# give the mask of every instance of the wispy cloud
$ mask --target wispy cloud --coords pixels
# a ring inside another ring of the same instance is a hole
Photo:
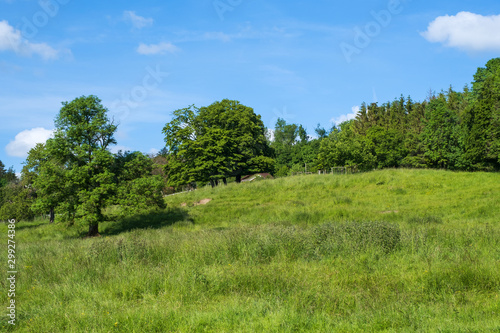
[[[441,43],[448,47],[456,48],[467,51],[496,51],[500,50],[500,34],[496,33],[500,30],[500,15],[484,16],[469,12],[461,12],[454,16],[449,15],[437,17],[434,21],[430,23],[426,31],[420,34],[430,42],[434,42]]]
[[[232,42],[238,40],[251,40],[275,38],[294,38],[301,35],[297,33],[290,33],[285,29],[276,27],[257,29],[253,27],[249,24],[245,24],[236,31],[231,33],[228,33],[220,31],[192,31],[182,30],[176,32],[177,38],[176,40],[183,42],[202,41],[211,41]]]
[[[21,132],[16,135],[14,140],[9,143],[5,148],[8,155],[16,157],[26,157],[30,149],[34,148],[37,143],[44,143],[50,138],[54,135],[54,131],[39,127],[29,130],[25,130]]]
[[[342,115],[337,117],[332,118],[331,121],[333,123],[337,126],[344,122],[351,120],[356,118],[356,116],[360,110],[360,107],[358,106],[353,106],[352,108],[352,112],[347,114]]]
[[[32,43],[22,38],[21,32],[10,25],[7,21],[0,21],[0,51],[12,51],[21,56],[30,56],[34,54],[38,55],[46,60],[57,59],[59,56],[60,51],[53,48],[45,43]]]
[[[133,11],[124,11],[123,15],[123,19],[127,22],[128,22],[132,24],[134,28],[139,29],[145,28],[153,25],[154,21],[152,18],[146,18],[138,15]]]
[[[144,55],[153,55],[170,53],[174,53],[180,50],[179,49],[179,48],[171,43],[163,42],[156,44],[152,44],[146,45],[148,44],[141,43],[137,49],[137,53]]]

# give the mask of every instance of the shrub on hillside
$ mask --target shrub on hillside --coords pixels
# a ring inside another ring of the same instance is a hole
[[[121,185],[118,190],[118,203],[121,207],[123,214],[139,213],[154,209],[164,209],[166,206],[163,197],[162,191],[164,184],[162,177],[158,175],[159,176],[151,176],[134,179],[126,182]]]

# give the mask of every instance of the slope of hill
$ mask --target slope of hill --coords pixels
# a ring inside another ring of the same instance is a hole
[[[82,240],[85,228],[61,224],[49,225],[44,222],[16,224],[16,233],[18,276],[16,296],[18,323],[14,329],[25,332],[170,332],[280,332],[303,331],[333,332],[338,331],[494,331],[500,329],[500,175],[491,173],[459,173],[425,170],[386,170],[354,175],[311,175],[210,188],[167,197],[168,210],[106,222],[101,228],[103,237]],[[0,326],[13,330],[3,315]],[[2,290],[7,290],[6,277],[2,274]],[[0,229],[7,240],[7,227],[1,224]]]

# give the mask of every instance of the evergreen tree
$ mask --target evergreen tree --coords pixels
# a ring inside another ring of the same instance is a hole
[[[496,58],[491,60],[487,63],[485,68],[479,68],[474,78],[473,87],[473,102],[468,108],[465,113],[464,120],[465,132],[465,157],[470,163],[472,168],[482,170],[500,169],[500,58]]]
[[[422,134],[422,139],[425,151],[424,155],[428,166],[432,168],[438,168],[453,169],[457,166],[462,150],[459,143],[460,126],[459,121],[458,114],[449,108],[449,105],[453,106],[454,102],[448,103],[444,95],[440,95],[438,98],[434,99],[427,104],[426,109],[426,118],[424,130]],[[456,95],[452,93],[449,95],[452,99]]]

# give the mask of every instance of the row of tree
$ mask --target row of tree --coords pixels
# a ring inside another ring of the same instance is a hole
[[[303,171],[306,166],[308,171],[329,170],[334,167],[355,166],[360,170],[371,170],[379,168],[433,168],[470,171],[500,171],[500,57],[489,61],[484,68],[479,68],[474,78],[471,90],[466,86],[461,93],[450,88],[438,94],[430,92],[428,99],[422,102],[415,102],[409,97],[402,97],[381,105],[376,103],[362,104],[356,118],[333,127],[328,131],[318,126],[315,131],[317,137],[313,139],[307,137],[305,129],[301,125],[287,124],[283,119],[279,119],[274,130],[274,140],[270,145],[274,149],[276,162],[274,170],[276,175],[284,176],[294,172]]]
[[[494,171],[500,170],[500,57],[488,62],[485,68],[478,68],[471,90],[467,87],[460,93],[452,89],[438,94],[430,94],[428,100],[419,103],[403,97],[384,104],[362,104],[357,117],[327,131],[318,125],[315,138],[309,137],[305,128],[297,124],[287,124],[285,120],[279,118],[272,133],[265,128],[260,116],[251,108],[231,100],[223,100],[206,107],[198,108],[194,106],[174,111],[173,118],[163,129],[166,145],[158,156],[147,156],[138,152],[112,154],[109,149],[115,142],[114,136],[117,126],[107,116],[108,111],[96,96],[83,96],[63,105],[55,121],[56,132],[54,137],[30,150],[19,181],[12,169],[7,170],[0,161],[0,219],[28,219],[41,214],[49,214],[51,222],[57,216],[72,223],[81,221],[89,225],[89,236],[98,235],[98,225],[106,218],[104,212],[109,206],[119,206],[122,213],[129,214],[150,209],[164,208],[163,194],[187,185],[195,187],[208,184],[215,186],[220,182],[241,181],[242,176],[259,172],[270,172],[277,176],[286,176],[308,167],[308,171],[325,170],[340,166],[357,166],[359,170],[393,167],[430,168]]]
[[[479,68],[473,82],[471,91],[466,85],[462,92],[456,92],[450,87],[449,91],[430,95],[427,101],[419,103],[413,102],[410,97],[397,100],[382,105],[372,104],[368,106],[364,104],[354,120],[341,124],[340,128],[334,128],[322,143],[318,155],[318,168],[326,168],[342,165],[357,165],[364,170],[391,167],[427,168],[474,171],[500,171],[500,57],[488,62],[485,68]]]

